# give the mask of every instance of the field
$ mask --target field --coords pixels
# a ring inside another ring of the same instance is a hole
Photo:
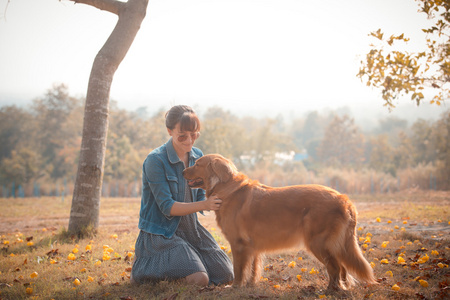
[[[66,236],[70,207],[70,198],[46,198],[0,199],[0,241],[2,250],[0,260],[0,299],[266,299],[341,299],[448,299],[450,295],[450,192],[425,192],[416,189],[397,194],[369,195],[350,195],[359,211],[358,237],[365,256],[372,265],[379,284],[370,286],[360,284],[344,294],[325,294],[328,279],[324,266],[305,251],[299,249],[287,250],[283,252],[267,254],[264,264],[264,271],[260,283],[255,287],[237,288],[226,286],[212,286],[201,288],[185,285],[179,282],[163,282],[138,286],[131,285],[129,280],[135,240],[138,234],[137,224],[140,202],[137,198],[112,198],[102,199],[99,233],[91,238],[76,240]],[[217,227],[214,218],[214,212],[198,218],[231,257],[228,244]]]

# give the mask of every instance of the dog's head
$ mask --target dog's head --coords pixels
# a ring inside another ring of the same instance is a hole
[[[210,192],[218,183],[225,183],[232,179],[235,174],[237,174],[237,170],[232,162],[220,155],[216,154],[211,154],[200,157],[192,167],[187,168],[183,171],[183,175],[188,181],[188,185],[192,188],[202,188]]]

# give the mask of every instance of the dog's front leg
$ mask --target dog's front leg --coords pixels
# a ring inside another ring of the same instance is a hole
[[[252,272],[250,280],[251,285],[252,284],[256,284],[260,279],[261,275],[262,263],[263,255],[262,255],[258,253],[253,255],[252,268]]]
[[[245,243],[241,240],[230,244],[233,256],[234,277],[233,286],[238,287],[245,285],[248,276],[248,272],[251,267],[253,257],[251,257],[249,250],[245,245]]]

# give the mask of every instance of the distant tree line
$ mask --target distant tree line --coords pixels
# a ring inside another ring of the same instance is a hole
[[[219,107],[212,107],[200,113],[202,124],[201,136],[195,145],[207,153],[219,153],[233,160],[239,169],[254,178],[271,185],[314,183],[326,184],[350,192],[362,192],[396,190],[415,187],[448,190],[450,186],[450,111],[445,112],[437,121],[418,120],[410,126],[407,121],[393,117],[380,120],[377,128],[368,132],[363,132],[350,116],[333,113],[321,114],[315,111],[287,122],[281,116],[274,118],[249,116],[239,117]],[[4,195],[11,196],[11,187],[22,187],[27,195],[36,193],[36,183],[43,193],[58,184],[59,189],[71,187],[75,178],[81,139],[84,99],[70,96],[67,87],[62,84],[53,86],[45,95],[34,100],[28,107],[6,106],[0,108],[0,187]],[[148,153],[168,140],[168,135],[164,123],[165,109],[150,115],[144,107],[134,111],[120,109],[113,101],[110,110],[110,118],[104,176],[104,194],[132,196],[139,193],[142,163]]]

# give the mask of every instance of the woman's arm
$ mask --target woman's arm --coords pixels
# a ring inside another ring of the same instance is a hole
[[[201,211],[206,210],[219,210],[222,200],[218,198],[214,195],[213,195],[203,201],[200,201],[188,203],[178,202],[173,203],[170,213],[171,216],[182,216],[187,215]]]

